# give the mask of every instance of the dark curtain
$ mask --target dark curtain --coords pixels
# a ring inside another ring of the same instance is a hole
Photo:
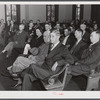
[[[17,11],[17,22],[19,25],[20,21],[20,5],[16,5]]]
[[[55,22],[59,21],[58,20],[59,10],[59,6],[57,5],[55,5]]]
[[[73,5],[72,10],[72,20],[75,20],[76,18],[76,10],[77,6],[75,5]],[[80,20],[84,19],[83,18],[83,14],[84,6],[82,5],[80,5]]]
[[[73,5],[72,10],[72,20],[75,20],[76,18],[76,5]]]
[[[96,21],[100,29],[100,5],[91,5],[91,19],[92,21]]]
[[[84,6],[82,4],[80,7],[80,20],[83,20],[83,18]]]

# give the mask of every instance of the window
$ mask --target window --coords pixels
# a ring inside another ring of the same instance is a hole
[[[80,20],[80,5],[76,5],[76,19]]]
[[[46,20],[51,22],[55,22],[58,21],[58,6],[56,5],[47,5],[46,8]]]
[[[83,8],[84,6],[79,4],[77,5],[73,5],[72,18],[74,20],[79,19],[77,20],[82,20],[83,18]]]
[[[15,4],[11,5],[5,5],[5,15],[6,15],[5,19],[6,21],[9,20],[13,20],[19,22],[20,20],[20,6],[18,5],[13,5]]]

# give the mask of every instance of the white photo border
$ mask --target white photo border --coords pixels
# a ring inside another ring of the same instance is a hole
[[[80,99],[99,99],[100,97],[100,92],[98,91],[89,91],[91,92],[85,91],[0,91],[0,99],[77,99],[75,98]],[[29,1],[30,2],[26,1],[20,1],[20,2],[16,0],[17,1],[9,2],[11,1],[5,2],[1,2],[0,0],[0,5],[5,4],[16,4],[27,5],[31,4],[35,5],[39,4],[37,5],[53,4],[65,5],[80,4],[89,5],[93,4],[97,5],[100,4],[100,1],[73,1],[75,2],[71,1],[54,1],[56,2],[52,1],[37,1],[39,2],[33,1],[35,2]]]

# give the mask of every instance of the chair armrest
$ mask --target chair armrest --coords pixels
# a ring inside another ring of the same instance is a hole
[[[48,82],[51,86],[52,85],[55,83],[55,78],[61,74],[67,67],[68,70],[69,64],[66,64],[59,72],[49,77]]]
[[[96,72],[93,68],[93,70],[91,70],[90,74],[91,73],[88,77],[91,78],[95,78],[99,76],[100,76],[100,72]]]
[[[90,73],[89,78],[93,78],[100,77],[100,73],[93,73],[95,74],[91,74]]]
[[[27,59],[29,55],[20,54],[19,56],[26,57]]]

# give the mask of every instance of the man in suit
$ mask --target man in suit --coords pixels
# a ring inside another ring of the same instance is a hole
[[[44,63],[43,62],[42,66],[38,66],[34,64],[32,64],[29,68],[28,73],[26,73],[23,77],[22,91],[23,90],[31,90],[32,88],[32,84],[35,80],[39,79],[42,80],[50,76],[51,75],[55,74],[56,73],[61,69],[63,65],[68,64],[72,64],[74,62],[73,58],[70,54],[67,48],[65,48],[65,46],[61,44],[59,40],[60,36],[60,32],[57,30],[55,30],[51,32],[51,41],[52,45],[48,55],[47,56]]]
[[[13,49],[16,48],[24,48],[26,41],[29,37],[28,33],[24,31],[24,25],[22,24],[20,25],[19,26],[19,32],[18,30],[14,36],[13,35],[13,40],[7,44],[7,45],[2,52],[3,53],[7,52],[6,58],[8,58],[11,54]]]
[[[88,46],[87,43],[85,43],[82,39],[83,31],[81,29],[77,29],[75,32],[75,36],[77,40],[74,44],[74,45],[71,49],[70,51],[73,56],[75,61],[80,60],[83,52]]]
[[[71,28],[68,28],[64,29],[64,34],[65,36],[62,42],[62,44],[68,46],[69,51],[70,50],[74,44],[76,40],[75,36],[73,36],[75,35],[71,33]]]
[[[83,32],[83,38],[82,36],[83,41],[90,45],[90,33],[86,31],[86,24],[81,24],[80,26],[80,30],[81,28]]]
[[[14,75],[13,74],[15,75],[16,74],[19,72],[21,72],[25,69],[28,68],[30,64],[34,63],[40,66],[42,65],[44,61],[46,56],[47,56],[50,42],[50,32],[47,33],[47,32],[43,34],[43,38],[45,43],[44,43],[40,46],[38,47],[40,48],[37,48],[35,47],[30,50],[31,54],[31,55],[28,56],[28,58],[23,56],[19,56],[15,61],[12,66],[8,67],[7,69],[9,70],[10,74]]]
[[[93,31],[90,36],[91,43],[88,49],[85,50],[82,55],[81,60],[78,60],[75,64],[75,65],[70,66],[69,71],[70,72],[68,76],[67,77],[66,82],[66,86],[68,84],[70,79],[71,79],[72,75],[75,76],[76,76],[80,75],[85,74],[83,75],[88,74],[92,71],[91,70],[98,68],[100,65],[100,30],[96,30],[98,31]]]

